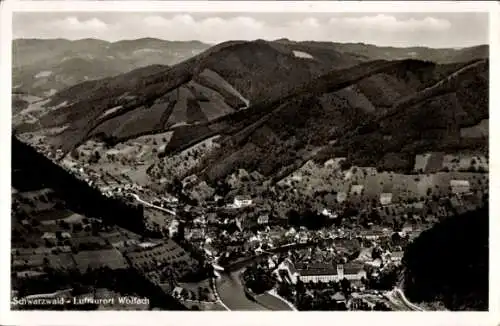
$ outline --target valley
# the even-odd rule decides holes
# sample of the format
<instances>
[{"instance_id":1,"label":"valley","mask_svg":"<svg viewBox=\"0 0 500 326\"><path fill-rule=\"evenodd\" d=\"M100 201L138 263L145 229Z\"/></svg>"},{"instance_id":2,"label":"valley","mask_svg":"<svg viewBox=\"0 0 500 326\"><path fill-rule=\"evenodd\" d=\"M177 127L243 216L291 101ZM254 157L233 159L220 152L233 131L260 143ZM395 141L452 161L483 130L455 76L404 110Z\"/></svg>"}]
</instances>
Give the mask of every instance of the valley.
<instances>
[{"instance_id":1,"label":"valley","mask_svg":"<svg viewBox=\"0 0 500 326\"><path fill-rule=\"evenodd\" d=\"M95 278L100 287L118 293L127 292L125 284L132 281L145 286L131 290L135 295L155 298L148 309L237 310L363 310L420 309L446 295L445 309L469 309L466 302L444 287L421 294L417 289L427 271L419 270L424 239L435 241L432 235L459 218L468 219L485 215L489 195L488 110L489 60L482 47L452 50L380 48L368 45L261 40L225 42L209 47L201 43L179 44L174 56L168 41L138 40L143 49L129 43L89 41L100 58L112 56L109 51L122 51L122 60L129 60L126 50L143 59L141 69L134 65L86 80L55 80L65 85L50 93L36 83L22 91L17 86L13 91L13 267L16 291L24 295L60 290L76 279L83 292L92 290L89 280ZM34 79L53 78L44 65L53 64L40 53ZM474 310L487 307L481 292L474 292ZM237 273L223 269L248 259L249 263ZM412 274L413 282L400 290L400 277ZM36 46L25 40L19 46ZM22 67L22 55L14 67ZM33 70L18 68L30 76ZM33 272L34 278L21 276ZM468 288L461 295L473 292Z\"/></svg>"}]
</instances>

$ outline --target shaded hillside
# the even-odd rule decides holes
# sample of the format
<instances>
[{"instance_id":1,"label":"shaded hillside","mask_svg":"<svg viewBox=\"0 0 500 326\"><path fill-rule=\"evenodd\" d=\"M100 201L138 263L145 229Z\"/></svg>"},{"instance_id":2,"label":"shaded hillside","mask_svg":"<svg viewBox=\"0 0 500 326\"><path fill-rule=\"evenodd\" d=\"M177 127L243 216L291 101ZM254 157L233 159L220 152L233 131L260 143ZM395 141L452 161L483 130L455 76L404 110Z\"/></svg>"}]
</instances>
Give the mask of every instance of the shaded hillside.
<instances>
[{"instance_id":1,"label":"shaded hillside","mask_svg":"<svg viewBox=\"0 0 500 326\"><path fill-rule=\"evenodd\" d=\"M447 309L454 310L479 310L484 311L488 309L488 304L489 236L488 226L489 222L488 206L478 210L448 219L423 232L416 240L407 247L403 261L405 268L405 293L409 300L416 303L438 301L444 303Z\"/></svg>"},{"instance_id":2,"label":"shaded hillside","mask_svg":"<svg viewBox=\"0 0 500 326\"><path fill-rule=\"evenodd\" d=\"M436 83L426 87L413 94L399 99L383 111L373 120L365 120L354 128L343 134L335 145L327 148L319 158L327 158L331 155L346 156L349 162L356 165L375 165L382 169L408 171L413 165L413 158L415 154L427 151L436 151L455 152L461 150L477 150L487 152L488 146L488 140L484 138L463 138L460 132L461 128L471 127L479 124L489 117L489 66L487 61L476 61L467 64Z\"/></svg>"},{"instance_id":3,"label":"shaded hillside","mask_svg":"<svg viewBox=\"0 0 500 326\"><path fill-rule=\"evenodd\" d=\"M227 42L213 47L201 54L171 67L130 79L127 75L77 85L55 94L45 106L48 109L55 106L63 106L56 110L52 110L40 119L41 124L21 125L16 132L21 132L45 128L70 126L54 140L64 151L68 151L90 137L99 136L119 141L184 125L202 124L225 116L247 106L257 100L278 97L295 85L314 78L337 67L351 66L359 61L351 55L342 55L334 51L312 51L313 58L304 58L296 56L292 47L259 40L253 42L235 41Z\"/></svg>"},{"instance_id":4,"label":"shaded hillside","mask_svg":"<svg viewBox=\"0 0 500 326\"><path fill-rule=\"evenodd\" d=\"M63 39L17 39L13 41L13 85L16 89L33 95L44 96L84 81L114 76L137 68L155 64L170 65L175 64L195 55L208 48L208 44L195 41L187 42L167 41L149 38L111 42L93 39L85 39L72 41Z\"/></svg>"},{"instance_id":5,"label":"shaded hillside","mask_svg":"<svg viewBox=\"0 0 500 326\"><path fill-rule=\"evenodd\" d=\"M255 170L278 180L312 158L322 162L334 156L347 156L349 162L360 166L381 165L394 170L403 170L411 167L413 154L426 150L438 148L451 151L467 148L477 149L478 144L487 145L484 140L461 140L459 131L461 127L477 124L488 117L488 63L484 62L444 65L411 60L391 62L382 61L365 63L355 67L332 72L293 90L287 95L259 103L242 112L227 117L226 137L222 142L222 147L207 157L193 172L204 174L210 181L226 176L241 167L249 171ZM222 123L209 125L211 130L216 130ZM175 133L169 146L177 139ZM207 132L199 129L199 133Z\"/></svg>"},{"instance_id":6,"label":"shaded hillside","mask_svg":"<svg viewBox=\"0 0 500 326\"><path fill-rule=\"evenodd\" d=\"M89 217L101 218L105 223L114 224L143 235L145 229L143 217L142 207L129 205L117 199L105 197L98 189L91 187L83 180L79 180L61 167L54 163L31 147L19 141L16 137L12 137L12 187L20 192L35 191L47 188L53 191L52 198L62 204L62 209L66 208Z\"/></svg>"}]
</instances>

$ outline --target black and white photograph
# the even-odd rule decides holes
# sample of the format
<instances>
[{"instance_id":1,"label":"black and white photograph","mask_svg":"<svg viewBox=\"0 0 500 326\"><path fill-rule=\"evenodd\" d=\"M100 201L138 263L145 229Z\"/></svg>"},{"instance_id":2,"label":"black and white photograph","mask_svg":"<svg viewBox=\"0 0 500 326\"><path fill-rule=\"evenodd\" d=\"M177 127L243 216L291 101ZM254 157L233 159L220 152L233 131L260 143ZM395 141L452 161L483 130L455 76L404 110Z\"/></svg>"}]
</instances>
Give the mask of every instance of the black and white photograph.
<instances>
[{"instance_id":1,"label":"black and white photograph","mask_svg":"<svg viewBox=\"0 0 500 326\"><path fill-rule=\"evenodd\" d=\"M232 12L222 11L130 12L106 11L21 11L12 13L11 110L11 141L10 304L11 311L290 311L370 312L489 311L489 169L490 17L489 12L384 12Z\"/></svg>"}]
</instances>

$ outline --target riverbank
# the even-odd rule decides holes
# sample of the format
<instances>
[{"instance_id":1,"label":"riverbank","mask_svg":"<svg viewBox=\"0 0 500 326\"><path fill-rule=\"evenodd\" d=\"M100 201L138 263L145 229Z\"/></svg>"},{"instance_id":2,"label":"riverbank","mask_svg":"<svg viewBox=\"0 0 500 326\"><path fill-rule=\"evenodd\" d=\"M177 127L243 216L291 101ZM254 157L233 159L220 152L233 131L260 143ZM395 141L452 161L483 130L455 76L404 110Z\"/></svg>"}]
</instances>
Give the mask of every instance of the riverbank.
<instances>
[{"instance_id":1,"label":"riverbank","mask_svg":"<svg viewBox=\"0 0 500 326\"><path fill-rule=\"evenodd\" d=\"M240 279L240 276L243 270L239 270L231 273L221 273L221 277L214 280L217 294L223 304L231 311L267 311L269 309L250 299L246 293L243 285Z\"/></svg>"},{"instance_id":2,"label":"riverbank","mask_svg":"<svg viewBox=\"0 0 500 326\"><path fill-rule=\"evenodd\" d=\"M226 311L231 311L231 309L227 306L224 303L221 299L216 285L216 279L212 277L211 279L210 277L210 284L212 288L217 303L221 305Z\"/></svg>"},{"instance_id":3,"label":"riverbank","mask_svg":"<svg viewBox=\"0 0 500 326\"><path fill-rule=\"evenodd\" d=\"M288 306L288 308L289 308L294 311L298 311L298 310L292 303L288 301L284 298L279 295L278 294L275 288L271 290L266 292L270 295L274 297L282 302Z\"/></svg>"},{"instance_id":4,"label":"riverbank","mask_svg":"<svg viewBox=\"0 0 500 326\"><path fill-rule=\"evenodd\" d=\"M268 291L261 294L256 294L249 288L245 286L243 278L243 273L241 273L239 277L244 289L245 293L250 299L254 301L258 304L267 309L273 311L297 311L294 306L290 303L286 301L276 294L269 293L275 289Z\"/></svg>"}]
</instances>

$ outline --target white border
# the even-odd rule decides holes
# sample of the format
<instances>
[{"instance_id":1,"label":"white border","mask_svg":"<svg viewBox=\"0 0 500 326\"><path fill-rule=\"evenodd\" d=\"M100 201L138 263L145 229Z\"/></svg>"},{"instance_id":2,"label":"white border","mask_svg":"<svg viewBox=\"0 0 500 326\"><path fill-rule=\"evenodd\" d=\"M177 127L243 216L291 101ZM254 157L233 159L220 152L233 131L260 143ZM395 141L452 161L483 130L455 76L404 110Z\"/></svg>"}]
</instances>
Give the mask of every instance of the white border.
<instances>
[{"instance_id":1,"label":"white border","mask_svg":"<svg viewBox=\"0 0 500 326\"><path fill-rule=\"evenodd\" d=\"M247 2L239 1L66 1L19 1L7 0L0 4L1 12L1 33L2 51L0 58L2 79L0 85L1 90L0 131L1 136L0 147L5 156L4 160L0 160L1 195L0 206L2 213L0 220L0 325L98 325L201 324L222 324L243 326L256 324L277 325L284 323L306 325L317 323L334 324L340 322L343 326L359 324L376 325L408 325L445 326L500 325L500 271L498 267L500 256L494 249L500 248L498 220L495 216L497 209L491 204L490 235L490 313L442 312L415 313L394 312L390 313L376 312L304 312L292 315L294 312L149 312L9 312L10 280L9 268L10 264L10 242L10 184L11 78L5 78L11 75L11 67L12 11L62 12L81 11L156 12L342 12L490 12L490 107L491 121L500 121L499 113L500 107L500 65L496 62L499 57L500 35L500 5L496 2L445 2L437 1L417 2L370 2L284 1ZM490 130L490 193L492 203L500 202L496 189L500 187L500 174L495 173L500 167L496 154L498 146L500 127L498 131L493 126Z\"/></svg>"},{"instance_id":2,"label":"white border","mask_svg":"<svg viewBox=\"0 0 500 326\"><path fill-rule=\"evenodd\" d=\"M490 14L490 121L489 133L490 137L489 143L490 159L489 163L490 179L489 187L490 191L490 227L489 246L490 250L489 259L490 268L489 279L489 303L490 311L494 312L497 325L500 325L500 256L497 251L500 246L500 228L499 219L496 217L498 213L498 206L494 203L500 203L500 172L500 155L496 155L500 152L500 129L495 128L496 122L500 120L500 112L497 108L500 102L500 29L500 5L497 1L496 11Z\"/></svg>"},{"instance_id":3,"label":"white border","mask_svg":"<svg viewBox=\"0 0 500 326\"><path fill-rule=\"evenodd\" d=\"M496 7L495 2L485 1L383 1L189 1L79 1L29 1L20 0L16 1L7 1L14 11L104 11L155 12L159 11L168 12L286 12L294 12L298 13L307 12L325 13L332 12L461 12L488 12Z\"/></svg>"}]
</instances>

